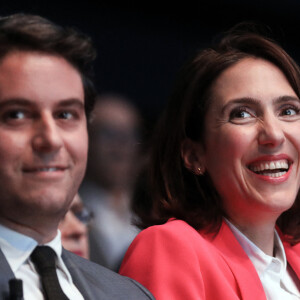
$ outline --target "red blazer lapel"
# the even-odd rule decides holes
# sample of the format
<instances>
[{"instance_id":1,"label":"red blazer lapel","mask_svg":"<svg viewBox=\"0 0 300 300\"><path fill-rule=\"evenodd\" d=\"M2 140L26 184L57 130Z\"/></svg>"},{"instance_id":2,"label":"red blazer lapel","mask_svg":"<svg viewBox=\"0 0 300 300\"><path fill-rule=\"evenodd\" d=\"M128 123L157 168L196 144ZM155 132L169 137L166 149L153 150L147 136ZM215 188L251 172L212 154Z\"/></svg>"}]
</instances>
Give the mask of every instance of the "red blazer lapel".
<instances>
[{"instance_id":1,"label":"red blazer lapel","mask_svg":"<svg viewBox=\"0 0 300 300\"><path fill-rule=\"evenodd\" d=\"M287 261L290 265L296 274L299 279L300 279L300 243L295 244L297 245L292 246L287 242L285 237L278 227L276 228L283 243L287 260Z\"/></svg>"},{"instance_id":2,"label":"red blazer lapel","mask_svg":"<svg viewBox=\"0 0 300 300\"><path fill-rule=\"evenodd\" d=\"M240 289L241 299L246 300L266 300L264 290L258 275L253 264L238 242L227 224L223 221L222 225L219 232L216 236L211 242L220 250L220 253L223 257L232 271L235 278Z\"/></svg>"},{"instance_id":3,"label":"red blazer lapel","mask_svg":"<svg viewBox=\"0 0 300 300\"><path fill-rule=\"evenodd\" d=\"M300 243L299 243L294 246L289 245L291 244L285 243L284 242L284 246L286 254L287 260L290 265L296 274L299 279L300 279Z\"/></svg>"}]
</instances>

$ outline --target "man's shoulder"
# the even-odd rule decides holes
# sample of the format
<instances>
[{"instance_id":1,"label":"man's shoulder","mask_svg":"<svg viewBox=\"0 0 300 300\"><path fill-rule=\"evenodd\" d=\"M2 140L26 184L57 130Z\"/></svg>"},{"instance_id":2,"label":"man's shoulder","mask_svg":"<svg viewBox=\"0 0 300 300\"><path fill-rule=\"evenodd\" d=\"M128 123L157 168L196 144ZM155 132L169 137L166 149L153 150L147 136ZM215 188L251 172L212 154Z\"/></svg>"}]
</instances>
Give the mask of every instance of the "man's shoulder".
<instances>
[{"instance_id":1,"label":"man's shoulder","mask_svg":"<svg viewBox=\"0 0 300 300\"><path fill-rule=\"evenodd\" d=\"M140 284L132 279L118 274L100 265L80 257L68 251L64 250L63 253L63 259L66 264L69 271L76 286L76 281L83 281L88 284L90 289L98 290L98 292L108 297L114 297L114 299L154 299L150 292L147 290Z\"/></svg>"},{"instance_id":2,"label":"man's shoulder","mask_svg":"<svg viewBox=\"0 0 300 300\"><path fill-rule=\"evenodd\" d=\"M116 281L126 281L128 279L100 265L89 260L83 258L68 251L64 250L63 253L63 258L67 265L68 269L70 268L70 260L72 261L72 265L77 269L78 269L91 276L97 278L95 279L99 279L112 282L111 281L111 280ZM69 258L66 262L65 258Z\"/></svg>"}]
</instances>

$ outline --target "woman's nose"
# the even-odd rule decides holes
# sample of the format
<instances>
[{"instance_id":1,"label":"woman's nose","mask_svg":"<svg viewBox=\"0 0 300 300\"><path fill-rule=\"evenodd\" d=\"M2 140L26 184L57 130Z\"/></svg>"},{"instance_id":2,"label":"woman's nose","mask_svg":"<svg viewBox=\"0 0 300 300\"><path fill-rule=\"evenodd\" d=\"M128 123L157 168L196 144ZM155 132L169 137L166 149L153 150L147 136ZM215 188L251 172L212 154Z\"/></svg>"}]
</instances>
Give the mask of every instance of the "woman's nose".
<instances>
[{"instance_id":1,"label":"woman's nose","mask_svg":"<svg viewBox=\"0 0 300 300\"><path fill-rule=\"evenodd\" d=\"M270 148L275 148L281 145L285 141L285 137L284 132L282 126L282 122L275 116L269 116L269 115L264 117L261 121L259 133L258 137L258 141L259 145Z\"/></svg>"}]
</instances>

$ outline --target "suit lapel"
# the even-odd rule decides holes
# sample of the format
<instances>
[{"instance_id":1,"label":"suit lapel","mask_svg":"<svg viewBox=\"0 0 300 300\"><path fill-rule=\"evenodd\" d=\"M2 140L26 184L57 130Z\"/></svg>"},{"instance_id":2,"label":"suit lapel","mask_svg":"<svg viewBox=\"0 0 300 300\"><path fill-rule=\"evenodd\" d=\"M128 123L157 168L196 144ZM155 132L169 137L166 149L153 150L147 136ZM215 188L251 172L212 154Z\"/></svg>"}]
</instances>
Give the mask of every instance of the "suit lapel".
<instances>
[{"instance_id":1,"label":"suit lapel","mask_svg":"<svg viewBox=\"0 0 300 300\"><path fill-rule=\"evenodd\" d=\"M9 289L8 281L13 278L15 278L14 274L11 269L2 251L0 249L0 298L3 299L8 299Z\"/></svg>"},{"instance_id":2,"label":"suit lapel","mask_svg":"<svg viewBox=\"0 0 300 300\"><path fill-rule=\"evenodd\" d=\"M219 232L212 241L212 242L220 252L226 262L232 271L237 283L240 290L241 298L244 300L266 300L264 290L258 275L254 266L243 249L234 236L228 225L223 221L222 225Z\"/></svg>"},{"instance_id":3,"label":"suit lapel","mask_svg":"<svg viewBox=\"0 0 300 300\"><path fill-rule=\"evenodd\" d=\"M95 299L92 294L89 288L89 284L86 279L86 277L82 273L79 268L79 265L74 263L74 262L71 255L67 251L63 249L62 256L62 258L67 267L67 268L71 275L74 284L78 289L84 298L86 300L90 300Z\"/></svg>"}]
</instances>

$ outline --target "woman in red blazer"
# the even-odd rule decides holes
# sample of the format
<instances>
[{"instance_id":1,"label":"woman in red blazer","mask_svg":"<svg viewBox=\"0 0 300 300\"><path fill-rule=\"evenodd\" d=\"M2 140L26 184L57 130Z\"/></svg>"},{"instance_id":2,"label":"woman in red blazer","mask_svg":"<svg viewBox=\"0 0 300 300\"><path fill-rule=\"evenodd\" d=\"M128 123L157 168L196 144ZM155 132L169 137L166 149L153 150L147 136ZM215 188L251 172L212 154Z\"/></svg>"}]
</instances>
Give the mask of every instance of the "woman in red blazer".
<instances>
[{"instance_id":1,"label":"woman in red blazer","mask_svg":"<svg viewBox=\"0 0 300 300\"><path fill-rule=\"evenodd\" d=\"M151 211L138 211L144 228L149 227L140 233L129 248L119 272L135 279L148 288L158 300L201 299L300 299L300 199L299 195L300 177L300 74L298 66L286 52L273 41L239 25L226 34L218 44L200 52L183 68L167 108L158 126L153 145L151 165L151 184L149 188L154 192L151 203Z\"/></svg>"}]
</instances>

